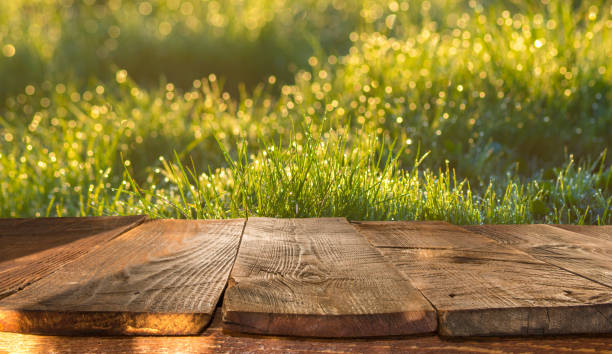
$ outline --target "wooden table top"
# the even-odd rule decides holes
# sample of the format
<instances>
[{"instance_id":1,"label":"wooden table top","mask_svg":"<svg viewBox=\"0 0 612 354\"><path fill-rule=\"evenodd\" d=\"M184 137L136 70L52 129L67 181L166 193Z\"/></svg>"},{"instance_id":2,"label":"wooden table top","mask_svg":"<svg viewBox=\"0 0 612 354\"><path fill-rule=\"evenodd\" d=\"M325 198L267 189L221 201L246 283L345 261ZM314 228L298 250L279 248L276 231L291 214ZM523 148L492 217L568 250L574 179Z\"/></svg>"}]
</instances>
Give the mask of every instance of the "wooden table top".
<instances>
[{"instance_id":1,"label":"wooden table top","mask_svg":"<svg viewBox=\"0 0 612 354\"><path fill-rule=\"evenodd\" d=\"M349 222L343 218L289 219L258 218L226 220L148 220L141 216L121 217L0 219L0 350L95 351L141 351L145 352L226 350L245 351L412 351L556 351L586 349L600 351L612 348L612 233L610 226L532 225L487 225L462 227L442 222Z\"/></svg>"}]
</instances>

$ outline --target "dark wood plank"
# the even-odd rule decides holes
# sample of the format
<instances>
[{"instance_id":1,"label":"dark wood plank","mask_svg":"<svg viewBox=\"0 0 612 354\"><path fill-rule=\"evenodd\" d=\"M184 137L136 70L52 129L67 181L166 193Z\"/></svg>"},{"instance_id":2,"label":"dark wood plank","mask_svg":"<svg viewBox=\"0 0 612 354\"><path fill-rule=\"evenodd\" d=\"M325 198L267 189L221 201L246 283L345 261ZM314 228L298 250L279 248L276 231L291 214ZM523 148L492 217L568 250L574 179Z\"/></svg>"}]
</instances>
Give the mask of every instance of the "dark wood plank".
<instances>
[{"instance_id":1,"label":"dark wood plank","mask_svg":"<svg viewBox=\"0 0 612 354\"><path fill-rule=\"evenodd\" d=\"M508 245L526 252L536 258L574 273L612 288L612 241L577 233L548 225L536 224L529 225L484 225L465 227L493 239L501 244Z\"/></svg>"},{"instance_id":2,"label":"dark wood plank","mask_svg":"<svg viewBox=\"0 0 612 354\"><path fill-rule=\"evenodd\" d=\"M559 228L593 237L600 238L610 241L612 241L612 225L603 225L599 226L585 225L564 225L559 224L555 225L552 225Z\"/></svg>"},{"instance_id":3,"label":"dark wood plank","mask_svg":"<svg viewBox=\"0 0 612 354\"><path fill-rule=\"evenodd\" d=\"M436 317L434 309L412 285L395 269L343 218L289 219L250 218L247 222L239 251L223 302L224 324L227 329L253 333L324 337L354 337L396 335L430 332L436 330Z\"/></svg>"},{"instance_id":4,"label":"dark wood plank","mask_svg":"<svg viewBox=\"0 0 612 354\"><path fill-rule=\"evenodd\" d=\"M128 216L124 217L45 218L29 219L0 219L0 299L13 293L35 281L52 273L62 266L71 262L98 246L108 241L143 222L145 216Z\"/></svg>"},{"instance_id":5,"label":"dark wood plank","mask_svg":"<svg viewBox=\"0 0 612 354\"><path fill-rule=\"evenodd\" d=\"M354 224L387 257L400 269L437 309L439 317L439 333L446 336L507 335L591 333L607 333L612 331L612 291L608 288L536 259L519 250L501 245L488 238L449 224L406 222L361 222Z\"/></svg>"},{"instance_id":6,"label":"dark wood plank","mask_svg":"<svg viewBox=\"0 0 612 354\"><path fill-rule=\"evenodd\" d=\"M74 334L89 333L135 335L184 335L198 333L207 325L225 285L236 254L245 220L157 220L148 222L120 236L19 292L0 301L0 331L31 333Z\"/></svg>"},{"instance_id":7,"label":"dark wood plank","mask_svg":"<svg viewBox=\"0 0 612 354\"><path fill-rule=\"evenodd\" d=\"M211 324L201 336L165 337L67 337L32 335L0 332L0 349L9 352L48 353L105 353L109 352L124 353L194 353L222 352L239 353L253 352L268 353L335 353L339 352L376 353L407 353L422 352L447 353L484 352L488 353L529 352L571 353L578 352L609 352L612 347L612 336L604 336L522 337L500 338L496 337L478 338L443 338L433 335L428 335L367 339L327 339L265 336L257 335L247 335L223 330L219 309Z\"/></svg>"}]
</instances>

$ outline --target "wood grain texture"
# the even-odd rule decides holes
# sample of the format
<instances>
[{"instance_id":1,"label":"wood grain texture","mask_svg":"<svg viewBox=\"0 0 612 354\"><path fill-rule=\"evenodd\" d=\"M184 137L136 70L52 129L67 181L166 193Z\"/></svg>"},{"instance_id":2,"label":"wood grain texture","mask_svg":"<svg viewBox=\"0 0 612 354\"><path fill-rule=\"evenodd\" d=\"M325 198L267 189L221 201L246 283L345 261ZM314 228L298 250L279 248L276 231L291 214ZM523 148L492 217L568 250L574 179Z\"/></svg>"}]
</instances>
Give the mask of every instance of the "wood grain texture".
<instances>
[{"instance_id":1,"label":"wood grain texture","mask_svg":"<svg viewBox=\"0 0 612 354\"><path fill-rule=\"evenodd\" d=\"M501 245L488 238L449 224L410 222L358 222L355 226L387 257L400 269L437 309L439 317L439 333L446 336L513 335L590 333L612 333L612 291L608 288L536 259L519 250Z\"/></svg>"},{"instance_id":2,"label":"wood grain texture","mask_svg":"<svg viewBox=\"0 0 612 354\"><path fill-rule=\"evenodd\" d=\"M224 327L233 330L254 333L322 337L355 337L397 335L430 332L436 330L436 316L433 308L413 286L395 269L343 218L289 219L250 218L247 222L239 251L223 301Z\"/></svg>"},{"instance_id":3,"label":"wood grain texture","mask_svg":"<svg viewBox=\"0 0 612 354\"><path fill-rule=\"evenodd\" d=\"M19 292L0 301L0 331L31 333L72 334L91 333L133 335L184 335L198 333L203 330L208 323L226 283L236 254L245 220L157 220L148 222L120 236Z\"/></svg>"},{"instance_id":4,"label":"wood grain texture","mask_svg":"<svg viewBox=\"0 0 612 354\"><path fill-rule=\"evenodd\" d=\"M564 225L558 224L553 226L564 229L570 231L593 237L600 238L610 241L612 241L612 225L603 225L599 226L585 225Z\"/></svg>"},{"instance_id":5,"label":"wood grain texture","mask_svg":"<svg viewBox=\"0 0 612 354\"><path fill-rule=\"evenodd\" d=\"M145 216L119 217L51 218L23 219L0 219L0 299L7 296L52 273L64 265L69 263L124 232L136 226L144 221Z\"/></svg>"},{"instance_id":6,"label":"wood grain texture","mask_svg":"<svg viewBox=\"0 0 612 354\"><path fill-rule=\"evenodd\" d=\"M522 338L518 337L504 338L493 337L481 338L443 338L433 335L429 335L368 339L325 339L247 335L223 330L219 309L211 324L200 336L166 337L67 337L32 335L0 332L0 351L12 353L190 353L228 352L233 353L411 353L417 352L454 353L476 352L480 353L537 352L562 353L589 352L606 353L612 348L612 336L592 336L534 337Z\"/></svg>"},{"instance_id":7,"label":"wood grain texture","mask_svg":"<svg viewBox=\"0 0 612 354\"><path fill-rule=\"evenodd\" d=\"M612 290L612 242L604 239L577 233L548 225L538 224L528 225L486 225L470 226L465 228L491 238L504 245L508 245L521 250L538 259L557 266L568 271L607 286Z\"/></svg>"}]
</instances>

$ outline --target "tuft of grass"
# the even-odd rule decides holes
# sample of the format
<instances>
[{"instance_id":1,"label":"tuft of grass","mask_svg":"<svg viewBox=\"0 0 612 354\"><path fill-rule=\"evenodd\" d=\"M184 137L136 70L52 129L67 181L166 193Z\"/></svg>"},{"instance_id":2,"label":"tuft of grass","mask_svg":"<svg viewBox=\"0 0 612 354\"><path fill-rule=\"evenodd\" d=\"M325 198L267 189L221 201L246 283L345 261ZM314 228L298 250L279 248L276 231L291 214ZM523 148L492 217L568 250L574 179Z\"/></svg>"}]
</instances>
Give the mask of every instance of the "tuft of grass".
<instances>
[{"instance_id":1,"label":"tuft of grass","mask_svg":"<svg viewBox=\"0 0 612 354\"><path fill-rule=\"evenodd\" d=\"M605 153L589 167L576 168L571 160L558 173L555 182L534 179L523 183L515 177L504 181L491 180L485 190L473 191L467 179L458 180L456 174L448 166L435 172L420 166L429 153L422 155L409 166L401 166L401 157L404 146L392 150L375 134L364 135L359 142L349 142L346 128L313 133L310 128L305 128L305 138L298 143L294 136L284 143L266 141L261 143L268 148L250 155L247 140L240 143L235 157L219 142L229 167L200 173L193 167L186 167L177 156L173 162L163 161L164 169L159 171L158 178L162 183L151 186L138 186L130 176L128 194L136 197L130 206L119 211L142 212L154 217L203 218L247 217L251 216L296 217L342 216L356 220L445 220L459 224L498 223L611 223L610 208L612 201L609 191L611 171L605 164Z\"/></svg>"}]
</instances>

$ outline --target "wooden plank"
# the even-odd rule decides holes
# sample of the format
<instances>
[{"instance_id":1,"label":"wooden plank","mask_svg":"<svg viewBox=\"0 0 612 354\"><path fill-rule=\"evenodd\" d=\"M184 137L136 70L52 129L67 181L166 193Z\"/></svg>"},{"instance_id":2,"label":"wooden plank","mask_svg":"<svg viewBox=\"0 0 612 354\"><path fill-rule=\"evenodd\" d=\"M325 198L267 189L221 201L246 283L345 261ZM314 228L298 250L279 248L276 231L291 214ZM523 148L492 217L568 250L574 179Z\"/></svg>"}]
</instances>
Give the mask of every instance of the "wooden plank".
<instances>
[{"instance_id":1,"label":"wooden plank","mask_svg":"<svg viewBox=\"0 0 612 354\"><path fill-rule=\"evenodd\" d=\"M362 233L387 257L400 269L437 309L439 318L439 333L447 336L551 334L589 333L607 333L612 331L612 292L609 288L588 280L536 259L519 250L501 245L488 238L449 224L405 222L360 222L355 224Z\"/></svg>"},{"instance_id":2,"label":"wooden plank","mask_svg":"<svg viewBox=\"0 0 612 354\"><path fill-rule=\"evenodd\" d=\"M564 225L558 224L553 226L564 229L570 231L593 237L600 238L610 241L612 241L612 225L603 225L599 226L585 225Z\"/></svg>"},{"instance_id":3,"label":"wooden plank","mask_svg":"<svg viewBox=\"0 0 612 354\"><path fill-rule=\"evenodd\" d=\"M482 234L495 240L501 244L509 245L525 252L538 259L557 266L561 268L612 288L612 241L577 233L548 225L536 224L529 225L488 225L470 226L469 229Z\"/></svg>"},{"instance_id":4,"label":"wooden plank","mask_svg":"<svg viewBox=\"0 0 612 354\"><path fill-rule=\"evenodd\" d=\"M343 218L294 219L250 218L247 222L240 248L225 295L223 305L224 326L231 330L254 333L322 337L358 337L396 335L430 332L436 330L436 318L435 311L422 295L395 269Z\"/></svg>"},{"instance_id":5,"label":"wooden plank","mask_svg":"<svg viewBox=\"0 0 612 354\"><path fill-rule=\"evenodd\" d=\"M120 353L195 353L226 352L249 353L253 352L272 353L344 353L348 352L371 353L402 353L425 352L443 353L456 352L484 352L488 353L527 352L571 353L578 352L609 352L612 347L612 336L593 336L533 337L441 338L435 335L426 335L385 338L357 339L334 339L282 337L255 335L247 335L226 331L222 326L220 312L218 309L210 326L200 336L165 337L160 336L136 337L66 337L34 335L11 333L0 333L0 350L18 353L102 353L110 351Z\"/></svg>"},{"instance_id":6,"label":"wooden plank","mask_svg":"<svg viewBox=\"0 0 612 354\"><path fill-rule=\"evenodd\" d=\"M145 216L128 216L126 217L44 218L30 219L0 219L0 299L7 296L48 275L85 254L96 247L143 222Z\"/></svg>"},{"instance_id":7,"label":"wooden plank","mask_svg":"<svg viewBox=\"0 0 612 354\"><path fill-rule=\"evenodd\" d=\"M135 335L184 335L198 333L207 325L225 285L235 257L245 220L212 220L208 221L182 220L157 220L148 222L120 236L19 292L0 301L0 331L31 333L74 334L89 333Z\"/></svg>"}]
</instances>

